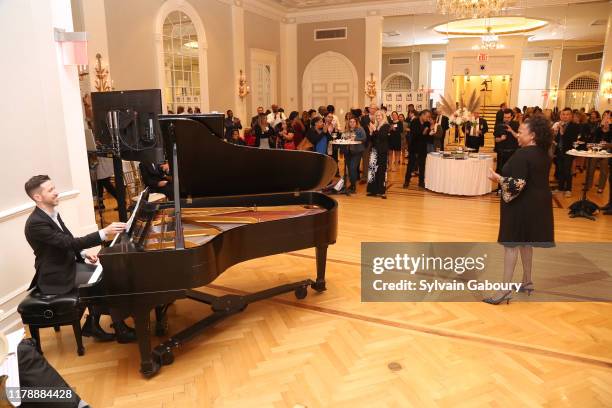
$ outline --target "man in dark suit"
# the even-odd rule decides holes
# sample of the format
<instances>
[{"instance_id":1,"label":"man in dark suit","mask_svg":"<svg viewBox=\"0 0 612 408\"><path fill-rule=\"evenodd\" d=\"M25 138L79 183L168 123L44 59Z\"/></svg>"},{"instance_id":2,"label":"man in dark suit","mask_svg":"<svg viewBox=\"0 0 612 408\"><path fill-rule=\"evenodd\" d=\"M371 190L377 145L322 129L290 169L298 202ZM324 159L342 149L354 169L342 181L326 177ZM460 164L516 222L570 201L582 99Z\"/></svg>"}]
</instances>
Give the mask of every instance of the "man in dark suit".
<instances>
[{"instance_id":1,"label":"man in dark suit","mask_svg":"<svg viewBox=\"0 0 612 408\"><path fill-rule=\"evenodd\" d=\"M411 141L409 147L409 161L407 170L405 175L404 188L408 188L412 174L418 164L419 172L419 187L424 188L425 169L428 139L430 138L431 116L431 112L428 110L424 110L420 112L419 116L413 119L410 125Z\"/></svg>"},{"instance_id":2,"label":"man in dark suit","mask_svg":"<svg viewBox=\"0 0 612 408\"><path fill-rule=\"evenodd\" d=\"M36 288L42 293L48 295L57 295L69 293L74 290L80 285L88 282L95 269L92 264L98 262L96 254L88 254L83 250L100 245L109 235L119 233L125 229L125 223L113 223L101 230L94 232L82 237L74 237L64 223L56 209L59 202L59 196L52 181L45 175L39 175L31 178L25 183L25 190L29 197L36 203L36 207L27 220L25 226L25 236L35 255L35 275L28 289ZM120 319L113 317L113 325L115 329L116 336L103 331L99 324L100 311L95 308L89 307L90 313L83 328L83 336L92 336L100 340L107 341L116 338L120 342L126 342L135 340L135 334Z\"/></svg>"},{"instance_id":3,"label":"man in dark suit","mask_svg":"<svg viewBox=\"0 0 612 408\"><path fill-rule=\"evenodd\" d=\"M572 183L572 166L574 157L565 153L573 148L573 143L577 141L580 130L580 126L572 121L573 114L571 108L564 108L560 114L560 121L553 125L553 131L556 144L556 149L555 149L558 172L557 172L559 184L558 190L564 193L566 197L571 197Z\"/></svg>"},{"instance_id":4,"label":"man in dark suit","mask_svg":"<svg viewBox=\"0 0 612 408\"><path fill-rule=\"evenodd\" d=\"M496 112L495 126L503 122L504 113L507 108L507 106L505 102L500 105L500 109Z\"/></svg>"},{"instance_id":5,"label":"man in dark suit","mask_svg":"<svg viewBox=\"0 0 612 408\"><path fill-rule=\"evenodd\" d=\"M260 116L265 114L264 112L264 108L261 106L260 105L257 109L257 114L251 118L251 128L254 128L258 121Z\"/></svg>"},{"instance_id":6,"label":"man in dark suit","mask_svg":"<svg viewBox=\"0 0 612 408\"><path fill-rule=\"evenodd\" d=\"M149 187L150 191L165 194L171 201L173 198L173 184L169 172L169 165L166 163L158 164L153 162L141 161L139 167L143 183L147 187Z\"/></svg>"},{"instance_id":7,"label":"man in dark suit","mask_svg":"<svg viewBox=\"0 0 612 408\"><path fill-rule=\"evenodd\" d=\"M471 122L466 122L464 129L464 133L466 136L466 147L475 149L477 153L480 147L484 145L484 141L485 135L488 131L488 124L485 118L480 117L480 113L477 111L473 113L475 119L474 123L478 123L477 129Z\"/></svg>"}]
</instances>

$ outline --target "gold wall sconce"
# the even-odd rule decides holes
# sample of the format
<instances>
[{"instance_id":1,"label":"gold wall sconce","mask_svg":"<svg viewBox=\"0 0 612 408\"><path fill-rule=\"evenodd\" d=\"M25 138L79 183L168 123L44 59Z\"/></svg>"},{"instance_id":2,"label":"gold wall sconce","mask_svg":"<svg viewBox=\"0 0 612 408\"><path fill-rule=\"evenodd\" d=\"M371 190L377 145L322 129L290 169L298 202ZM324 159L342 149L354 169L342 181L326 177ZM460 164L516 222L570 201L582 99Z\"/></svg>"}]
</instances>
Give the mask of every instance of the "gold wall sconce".
<instances>
[{"instance_id":1,"label":"gold wall sconce","mask_svg":"<svg viewBox=\"0 0 612 408\"><path fill-rule=\"evenodd\" d=\"M95 76L96 78L95 83L95 87L98 92L105 92L113 90L113 85L112 80L109 84L108 75L109 77L109 71L107 67L103 67L101 62L102 58L101 54L97 52L96 57Z\"/></svg>"},{"instance_id":2,"label":"gold wall sconce","mask_svg":"<svg viewBox=\"0 0 612 408\"><path fill-rule=\"evenodd\" d=\"M239 78L238 95L241 99L242 98L246 97L250 92L250 88L247 84L246 76L245 75L242 69L241 68Z\"/></svg>"},{"instance_id":3,"label":"gold wall sconce","mask_svg":"<svg viewBox=\"0 0 612 408\"><path fill-rule=\"evenodd\" d=\"M608 103L612 97L612 71L608 71L603 75L603 79L601 83L601 92L602 96L608 99Z\"/></svg>"},{"instance_id":4,"label":"gold wall sconce","mask_svg":"<svg viewBox=\"0 0 612 408\"><path fill-rule=\"evenodd\" d=\"M370 72L370 80L366 81L365 93L370 99L370 103L377 95L376 82L374 79L374 74Z\"/></svg>"}]
</instances>

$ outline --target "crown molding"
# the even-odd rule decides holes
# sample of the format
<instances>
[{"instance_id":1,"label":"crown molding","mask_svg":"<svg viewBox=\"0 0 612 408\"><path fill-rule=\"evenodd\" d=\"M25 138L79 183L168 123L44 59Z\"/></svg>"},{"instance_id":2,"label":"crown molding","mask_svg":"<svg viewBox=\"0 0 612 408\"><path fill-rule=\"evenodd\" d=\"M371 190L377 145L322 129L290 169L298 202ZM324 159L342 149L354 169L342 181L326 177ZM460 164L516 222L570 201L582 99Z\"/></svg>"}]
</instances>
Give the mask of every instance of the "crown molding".
<instances>
[{"instance_id":1,"label":"crown molding","mask_svg":"<svg viewBox=\"0 0 612 408\"><path fill-rule=\"evenodd\" d=\"M237 7L241 7L245 10L286 24L322 22L364 18L370 16L379 16L384 17L433 14L437 12L435 0L381 0L371 1L355 4L345 4L310 8L304 9L288 8L273 0L216 0L224 4ZM516 0L510 2L510 6L505 9L511 13L517 10L555 6L568 6L567 0L540 0L536 2L531 0ZM571 4L604 3L608 0L573 0Z\"/></svg>"},{"instance_id":2,"label":"crown molding","mask_svg":"<svg viewBox=\"0 0 612 408\"><path fill-rule=\"evenodd\" d=\"M308 23L363 18L368 16L379 15L384 17L414 15L420 15L437 13L435 0L379 0L353 4L345 4L302 9L288 8L271 0L242 0L245 9L264 16L272 17L277 20L285 22ZM516 0L506 9L511 12L520 9L526 9L553 6L568 6L567 0L542 0L535 2L531 0ZM580 4L593 3L593 0L574 0L571 4ZM594 3L604 3L608 1L601 0ZM218 0L231 3L233 0Z\"/></svg>"},{"instance_id":3,"label":"crown molding","mask_svg":"<svg viewBox=\"0 0 612 408\"><path fill-rule=\"evenodd\" d=\"M245 11L248 11L261 16L266 17L279 22L285 22L287 15L288 9L281 5L270 0L234 0L230 2L238 7L243 7Z\"/></svg>"}]
</instances>

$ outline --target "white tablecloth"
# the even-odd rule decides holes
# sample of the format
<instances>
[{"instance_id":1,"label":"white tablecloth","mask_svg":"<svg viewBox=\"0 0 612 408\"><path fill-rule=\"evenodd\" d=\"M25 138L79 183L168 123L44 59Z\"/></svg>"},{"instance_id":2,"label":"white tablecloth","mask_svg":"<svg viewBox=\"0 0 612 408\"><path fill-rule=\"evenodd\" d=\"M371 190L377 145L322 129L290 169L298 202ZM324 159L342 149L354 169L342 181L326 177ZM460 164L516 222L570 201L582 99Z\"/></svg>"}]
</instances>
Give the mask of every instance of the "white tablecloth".
<instances>
[{"instance_id":1,"label":"white tablecloth","mask_svg":"<svg viewBox=\"0 0 612 408\"><path fill-rule=\"evenodd\" d=\"M481 195L489 193L493 190L493 183L487 178L488 168L495 169L494 161L492 156L487 156L486 159L478 158L469 158L465 160L445 159L440 155L433 153L429 153L426 160L425 187L429 190L446 194L472 196Z\"/></svg>"}]
</instances>

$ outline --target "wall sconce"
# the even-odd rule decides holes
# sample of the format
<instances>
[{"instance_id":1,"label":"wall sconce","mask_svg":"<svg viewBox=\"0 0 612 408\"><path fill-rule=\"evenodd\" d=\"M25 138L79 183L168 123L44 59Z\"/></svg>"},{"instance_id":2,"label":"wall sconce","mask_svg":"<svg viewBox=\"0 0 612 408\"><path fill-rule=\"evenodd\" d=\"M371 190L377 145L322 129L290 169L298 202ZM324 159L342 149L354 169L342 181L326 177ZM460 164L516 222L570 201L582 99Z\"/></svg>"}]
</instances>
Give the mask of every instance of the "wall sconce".
<instances>
[{"instance_id":1,"label":"wall sconce","mask_svg":"<svg viewBox=\"0 0 612 408\"><path fill-rule=\"evenodd\" d=\"M64 29L54 28L54 40L60 43L62 50L62 56L64 65L68 66L71 65L88 65L87 50L87 36L86 32L66 32Z\"/></svg>"},{"instance_id":2,"label":"wall sconce","mask_svg":"<svg viewBox=\"0 0 612 408\"><path fill-rule=\"evenodd\" d=\"M370 102L377 96L376 81L374 80L374 76L372 72L370 75L370 80L366 80L365 94L370 98Z\"/></svg>"},{"instance_id":3,"label":"wall sconce","mask_svg":"<svg viewBox=\"0 0 612 408\"><path fill-rule=\"evenodd\" d=\"M96 74L95 87L98 92L105 92L113 90L113 84L112 79L110 85L108 81L109 71L107 67L102 67L101 61L102 57L100 53L97 53L96 56L97 64L96 62L95 70Z\"/></svg>"},{"instance_id":4,"label":"wall sconce","mask_svg":"<svg viewBox=\"0 0 612 408\"><path fill-rule=\"evenodd\" d=\"M242 69L241 68L240 73L239 80L238 95L241 99L247 96L250 92L250 87L247 85L247 81L244 73Z\"/></svg>"},{"instance_id":5,"label":"wall sconce","mask_svg":"<svg viewBox=\"0 0 612 408\"><path fill-rule=\"evenodd\" d=\"M603 79L601 85L601 93L603 96L609 100L612 99L612 71L608 71L604 74Z\"/></svg>"},{"instance_id":6,"label":"wall sconce","mask_svg":"<svg viewBox=\"0 0 612 408\"><path fill-rule=\"evenodd\" d=\"M549 97L552 102L554 102L557 100L558 94L558 87L556 84L550 91Z\"/></svg>"}]
</instances>

